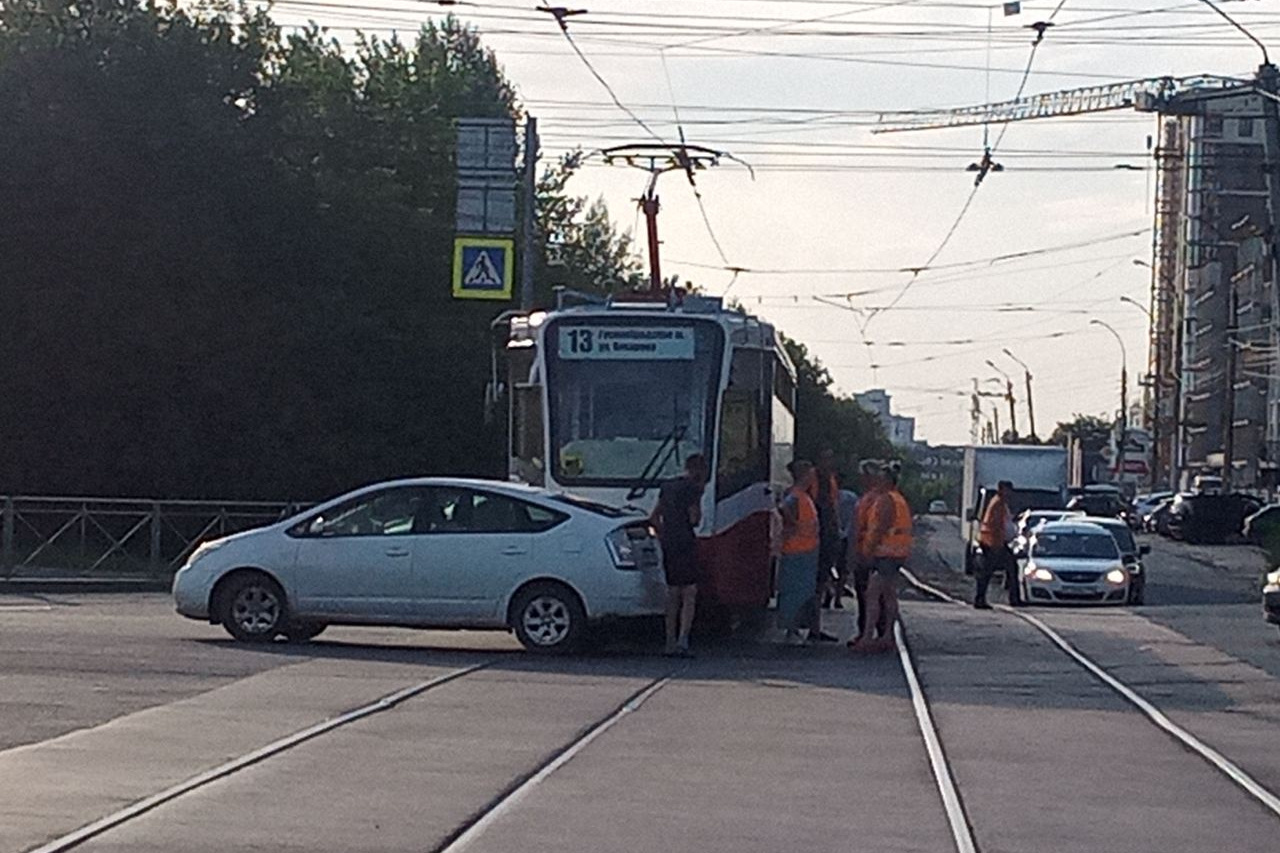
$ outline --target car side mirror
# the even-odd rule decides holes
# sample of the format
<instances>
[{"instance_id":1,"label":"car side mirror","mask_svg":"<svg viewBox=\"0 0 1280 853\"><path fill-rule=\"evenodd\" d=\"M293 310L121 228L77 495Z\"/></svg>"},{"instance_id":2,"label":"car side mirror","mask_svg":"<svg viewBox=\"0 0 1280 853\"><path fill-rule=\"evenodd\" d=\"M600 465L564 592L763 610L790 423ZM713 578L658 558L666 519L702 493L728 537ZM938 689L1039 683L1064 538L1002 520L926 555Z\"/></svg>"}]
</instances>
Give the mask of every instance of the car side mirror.
<instances>
[{"instance_id":1,"label":"car side mirror","mask_svg":"<svg viewBox=\"0 0 1280 853\"><path fill-rule=\"evenodd\" d=\"M1151 554L1151 545L1139 545L1138 554L1141 556L1145 556Z\"/></svg>"}]
</instances>

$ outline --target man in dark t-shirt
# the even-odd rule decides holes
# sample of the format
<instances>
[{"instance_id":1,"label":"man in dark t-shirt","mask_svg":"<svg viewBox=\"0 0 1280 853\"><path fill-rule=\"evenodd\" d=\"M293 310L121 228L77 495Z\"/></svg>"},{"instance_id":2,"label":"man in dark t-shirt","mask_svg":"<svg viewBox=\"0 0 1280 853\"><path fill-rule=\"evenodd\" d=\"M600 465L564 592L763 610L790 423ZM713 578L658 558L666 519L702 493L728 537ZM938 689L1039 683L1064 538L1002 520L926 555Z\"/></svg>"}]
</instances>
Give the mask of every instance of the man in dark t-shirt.
<instances>
[{"instance_id":1,"label":"man in dark t-shirt","mask_svg":"<svg viewBox=\"0 0 1280 853\"><path fill-rule=\"evenodd\" d=\"M666 655L689 656L689 638L694 616L699 574L696 551L696 529L701 521L701 501L708 475L707 462L701 454L693 454L686 459L684 475L663 483L651 520L658 532L663 554L663 563L667 586L666 629Z\"/></svg>"}]
</instances>

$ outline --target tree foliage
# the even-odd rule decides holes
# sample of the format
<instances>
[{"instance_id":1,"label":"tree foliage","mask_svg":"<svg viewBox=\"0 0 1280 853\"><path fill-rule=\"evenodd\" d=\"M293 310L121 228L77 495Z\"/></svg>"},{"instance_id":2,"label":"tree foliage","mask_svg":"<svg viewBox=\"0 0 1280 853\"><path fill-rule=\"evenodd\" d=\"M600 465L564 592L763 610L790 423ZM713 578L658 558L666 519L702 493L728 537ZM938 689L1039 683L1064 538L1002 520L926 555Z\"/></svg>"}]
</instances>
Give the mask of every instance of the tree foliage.
<instances>
[{"instance_id":1,"label":"tree foliage","mask_svg":"<svg viewBox=\"0 0 1280 853\"><path fill-rule=\"evenodd\" d=\"M1103 416L1076 414L1071 420L1057 424L1049 440L1051 444L1068 446L1072 438L1080 438L1084 452L1097 452L1109 445L1113 429L1113 421Z\"/></svg>"},{"instance_id":2,"label":"tree foliage","mask_svg":"<svg viewBox=\"0 0 1280 853\"><path fill-rule=\"evenodd\" d=\"M501 473L501 444L482 425L491 320L507 305L453 301L449 284L453 230L453 122L458 116L516 117L516 93L475 33L452 20L428 25L411 41L363 38L347 53L316 28L285 37L264 14L226 8L197 15L176 4L139 0L10 0L0 12L0 307L0 491L306 499L383 477L428 473ZM543 235L580 252L569 261L589 281L625 280L635 266L603 209L577 201L554 179L544 185Z\"/></svg>"}]
</instances>

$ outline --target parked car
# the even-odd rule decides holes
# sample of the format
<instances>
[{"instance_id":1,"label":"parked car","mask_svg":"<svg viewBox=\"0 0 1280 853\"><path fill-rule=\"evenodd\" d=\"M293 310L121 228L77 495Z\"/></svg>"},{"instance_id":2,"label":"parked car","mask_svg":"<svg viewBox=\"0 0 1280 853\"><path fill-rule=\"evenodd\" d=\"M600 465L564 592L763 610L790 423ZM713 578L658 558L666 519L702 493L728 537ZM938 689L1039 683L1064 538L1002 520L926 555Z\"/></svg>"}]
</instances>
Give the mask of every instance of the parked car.
<instances>
[{"instance_id":1,"label":"parked car","mask_svg":"<svg viewBox=\"0 0 1280 853\"><path fill-rule=\"evenodd\" d=\"M1249 543L1260 546L1265 544L1268 539L1275 541L1273 537L1280 535L1280 504L1269 504L1259 509L1244 520L1242 531L1245 538Z\"/></svg>"},{"instance_id":2,"label":"parked car","mask_svg":"<svg viewBox=\"0 0 1280 853\"><path fill-rule=\"evenodd\" d=\"M927 512L930 514L947 514L949 511L946 501L939 499L934 499L928 506Z\"/></svg>"},{"instance_id":3,"label":"parked car","mask_svg":"<svg viewBox=\"0 0 1280 853\"><path fill-rule=\"evenodd\" d=\"M1174 500L1173 496L1158 501L1142 516L1142 530L1167 536L1167 519Z\"/></svg>"},{"instance_id":4,"label":"parked car","mask_svg":"<svg viewBox=\"0 0 1280 853\"><path fill-rule=\"evenodd\" d=\"M1145 590L1147 571L1142 558L1150 554L1151 549L1149 545L1139 545L1129 525L1122 520L1111 518L1083 517L1077 520L1097 525L1110 533L1113 537L1120 552L1122 560L1130 576L1128 603L1137 606L1145 603Z\"/></svg>"},{"instance_id":5,"label":"parked car","mask_svg":"<svg viewBox=\"0 0 1280 853\"><path fill-rule=\"evenodd\" d=\"M1276 570L1269 573L1266 578L1263 590L1263 600L1264 616L1267 622L1274 625L1280 626L1280 570Z\"/></svg>"},{"instance_id":6,"label":"parked car","mask_svg":"<svg viewBox=\"0 0 1280 853\"><path fill-rule=\"evenodd\" d=\"M1086 603L1123 605L1129 600L1131 577L1115 539L1109 530L1077 518L1043 524L1032 537L1026 564L1021 575L1025 601L1031 603Z\"/></svg>"},{"instance_id":7,"label":"parked car","mask_svg":"<svg viewBox=\"0 0 1280 853\"><path fill-rule=\"evenodd\" d=\"M1195 544L1221 544L1242 533L1244 520L1262 506L1257 499L1240 493L1218 494L1195 493L1177 495L1169 512L1168 525L1171 538L1183 540Z\"/></svg>"},{"instance_id":8,"label":"parked car","mask_svg":"<svg viewBox=\"0 0 1280 853\"><path fill-rule=\"evenodd\" d=\"M173 593L179 614L221 625L240 642L265 642L281 636L294 640L309 640L331 623L446 628L511 629L528 650L561 653L577 647L590 622L606 618L651 615L663 612L664 588L657 543L643 516L537 488L497 481L427 478L382 483L357 490L279 523L201 544L175 576Z\"/></svg>"},{"instance_id":9,"label":"parked car","mask_svg":"<svg viewBox=\"0 0 1280 853\"><path fill-rule=\"evenodd\" d=\"M1146 517L1164 501L1173 497L1175 493L1171 491L1159 491L1135 496L1132 506L1132 512L1131 521L1135 529L1145 529Z\"/></svg>"}]
</instances>

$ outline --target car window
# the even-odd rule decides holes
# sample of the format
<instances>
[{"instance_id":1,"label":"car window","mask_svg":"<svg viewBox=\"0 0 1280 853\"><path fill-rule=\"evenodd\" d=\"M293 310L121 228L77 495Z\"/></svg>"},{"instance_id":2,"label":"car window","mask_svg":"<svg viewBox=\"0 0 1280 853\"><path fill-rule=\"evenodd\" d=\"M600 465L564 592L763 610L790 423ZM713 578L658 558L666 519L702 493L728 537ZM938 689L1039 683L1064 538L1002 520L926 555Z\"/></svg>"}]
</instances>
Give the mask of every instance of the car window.
<instances>
[{"instance_id":1,"label":"car window","mask_svg":"<svg viewBox=\"0 0 1280 853\"><path fill-rule=\"evenodd\" d=\"M550 529L568 518L566 514L504 495L464 488L439 487L431 490L431 496L421 507L414 526L415 531L425 533L536 533Z\"/></svg>"},{"instance_id":2,"label":"car window","mask_svg":"<svg viewBox=\"0 0 1280 853\"><path fill-rule=\"evenodd\" d=\"M387 489L363 495L313 516L302 528L301 536L342 537L404 535L413 532L414 521L425 499L425 489L405 486Z\"/></svg>"},{"instance_id":3,"label":"car window","mask_svg":"<svg viewBox=\"0 0 1280 853\"><path fill-rule=\"evenodd\" d=\"M1109 533L1059 533L1042 531L1036 538L1032 547L1032 557L1047 557L1093 559L1113 559L1119 556L1116 542Z\"/></svg>"}]
</instances>

